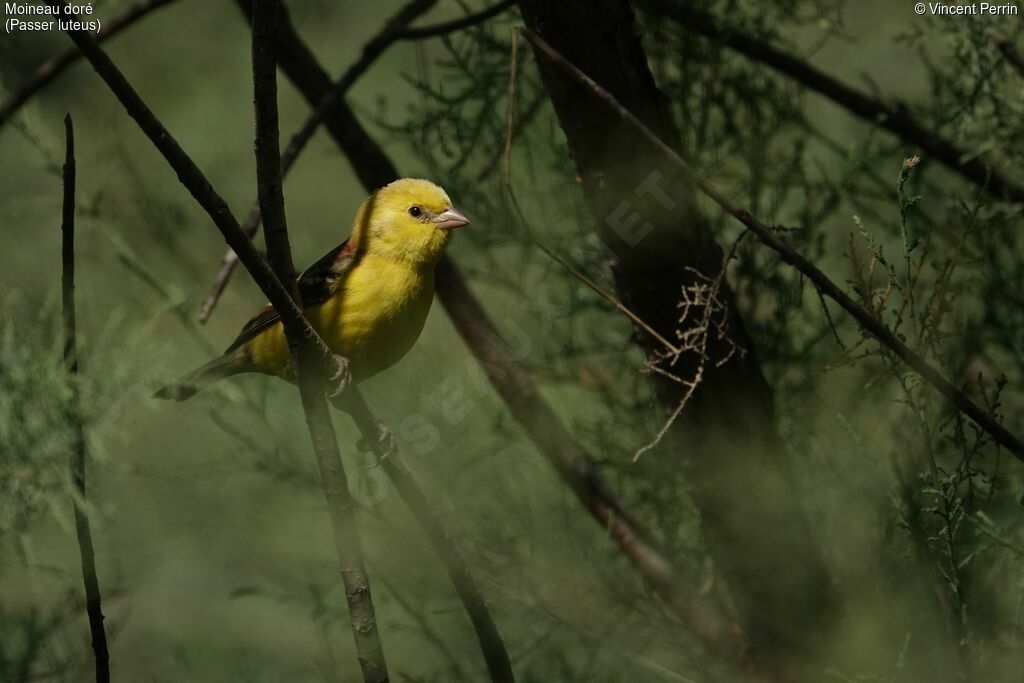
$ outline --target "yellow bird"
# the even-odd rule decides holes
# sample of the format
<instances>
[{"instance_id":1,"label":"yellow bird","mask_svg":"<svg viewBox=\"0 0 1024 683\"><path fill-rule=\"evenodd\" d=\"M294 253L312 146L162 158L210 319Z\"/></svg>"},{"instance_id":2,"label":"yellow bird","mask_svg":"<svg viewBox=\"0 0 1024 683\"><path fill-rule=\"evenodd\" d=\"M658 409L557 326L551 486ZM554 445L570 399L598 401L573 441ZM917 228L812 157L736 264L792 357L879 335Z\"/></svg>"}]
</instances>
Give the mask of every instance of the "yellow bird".
<instances>
[{"instance_id":1,"label":"yellow bird","mask_svg":"<svg viewBox=\"0 0 1024 683\"><path fill-rule=\"evenodd\" d=\"M434 290L434 267L450 240L452 230L470 223L467 217L454 207L444 190L430 181L418 179L399 179L376 191L359 207L350 237L301 274L297 281L305 315L332 351L350 360L349 372L356 383L367 379L399 361L418 339L432 302ZM183 401L215 381L237 374L255 372L292 379L289 347L278 315L268 303L250 319L223 355L157 392L157 397Z\"/></svg>"}]
</instances>

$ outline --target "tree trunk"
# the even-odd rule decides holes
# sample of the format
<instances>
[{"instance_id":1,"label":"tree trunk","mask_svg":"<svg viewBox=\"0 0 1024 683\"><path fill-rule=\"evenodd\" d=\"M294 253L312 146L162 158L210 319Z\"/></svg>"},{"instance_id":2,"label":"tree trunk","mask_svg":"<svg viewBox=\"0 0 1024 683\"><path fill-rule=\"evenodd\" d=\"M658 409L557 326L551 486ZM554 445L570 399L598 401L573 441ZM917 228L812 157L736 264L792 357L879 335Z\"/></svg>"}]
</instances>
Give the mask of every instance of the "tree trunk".
<instances>
[{"instance_id":1,"label":"tree trunk","mask_svg":"<svg viewBox=\"0 0 1024 683\"><path fill-rule=\"evenodd\" d=\"M810 654L835 617L835 599L829 577L792 484L785 449L775 426L773 396L733 304L727 282L719 297L729 306L728 336L747 352L716 368L713 362L705 367L703 380L663 442L663 450L679 456L693 498L701 511L703 535L716 563L727 580L755 661L783 677L791 678L799 660ZM722 268L723 252L697 209L693 189L676 176L662 156L586 90L568 81L539 53L535 53L541 73L578 170L585 198L597 223L596 231L611 253L614 279L620 299L666 339L675 340L682 289L695 281L687 266L713 278ZM525 23L619 100L668 144L679 149L680 139L666 99L653 81L629 5L621 0L519 0ZM682 399L684 386L654 374L656 395L669 411ZM637 330L635 337L651 361L665 350L650 334ZM708 351L712 362L727 355L729 343L710 335ZM682 378L691 377L697 366L691 357L671 369ZM657 451L643 457L669 457Z\"/></svg>"}]
</instances>

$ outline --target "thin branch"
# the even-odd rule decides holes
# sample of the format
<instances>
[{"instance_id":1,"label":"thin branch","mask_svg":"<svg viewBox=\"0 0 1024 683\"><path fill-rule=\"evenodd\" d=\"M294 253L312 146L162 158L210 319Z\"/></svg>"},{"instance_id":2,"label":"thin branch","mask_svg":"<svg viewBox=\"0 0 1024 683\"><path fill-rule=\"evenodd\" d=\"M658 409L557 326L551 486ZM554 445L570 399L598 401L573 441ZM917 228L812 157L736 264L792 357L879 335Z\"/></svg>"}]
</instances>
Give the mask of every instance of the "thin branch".
<instances>
[{"instance_id":1,"label":"thin branch","mask_svg":"<svg viewBox=\"0 0 1024 683\"><path fill-rule=\"evenodd\" d=\"M43 64L0 105L0 128L30 99L44 89L68 68L79 60L83 54L73 45ZM171 3L176 0L140 0L120 14L106 22L101 30L96 35L97 42L102 43L116 35L153 11Z\"/></svg>"},{"instance_id":2,"label":"thin branch","mask_svg":"<svg viewBox=\"0 0 1024 683\"><path fill-rule=\"evenodd\" d=\"M362 546L348 485L323 387L320 368L308 339L286 328L286 334L308 428L313 445L324 495L334 524L336 549L339 558L357 656L365 683L385 683L389 680L363 557ZM252 36L252 59L256 129L255 144L258 196L261 213L265 217L268 258L279 281L291 284L291 297L301 306L298 290L294 283L294 271L285 215L279 140L276 71L276 36L279 0L255 0L253 7Z\"/></svg>"},{"instance_id":3,"label":"thin branch","mask_svg":"<svg viewBox=\"0 0 1024 683\"><path fill-rule=\"evenodd\" d=\"M416 40L444 36L483 23L492 18L501 14L516 5L516 0L503 0L503 1L478 12L467 15L458 19L429 26L408 28L401 32L399 39L404 40Z\"/></svg>"},{"instance_id":4,"label":"thin branch","mask_svg":"<svg viewBox=\"0 0 1024 683\"><path fill-rule=\"evenodd\" d=\"M578 270L570 263L537 238L531 232L529 235L536 246L544 253L572 276L593 291L627 317L636 325L652 336L656 341L664 347L666 352L670 354L679 354L679 349L633 311L612 294L603 288L588 276ZM525 227L526 222L520 217Z\"/></svg>"},{"instance_id":5,"label":"thin branch","mask_svg":"<svg viewBox=\"0 0 1024 683\"><path fill-rule=\"evenodd\" d=\"M281 158L282 176L287 175L294 162L332 109L342 102L346 93L387 47L399 39L401 30L409 23L432 7L437 0L412 0L387 21L381 31L365 45L360 56L318 101L315 108L302 127L290 140ZM207 322L227 285L239 260L233 250L228 250L224 256L210 293L201 304L198 320L202 323ZM250 240L258 232L261 221L259 202L254 202L243 226L245 233ZM279 3L282 19L281 24L293 32L283 4ZM251 22L248 0L237 0Z\"/></svg>"},{"instance_id":6,"label":"thin branch","mask_svg":"<svg viewBox=\"0 0 1024 683\"><path fill-rule=\"evenodd\" d=\"M544 93L537 93L521 115L514 119L509 137L510 141L526 128L542 107L546 99ZM491 155L475 176L476 182L483 182L498 168L505 155L504 147L495 146Z\"/></svg>"},{"instance_id":7,"label":"thin branch","mask_svg":"<svg viewBox=\"0 0 1024 683\"><path fill-rule=\"evenodd\" d=\"M719 42L751 59L774 69L826 97L855 115L917 146L927 154L997 198L1019 203L1024 202L1024 186L996 169L969 150L959 147L922 123L901 103L888 104L865 94L841 82L804 61L740 31L718 26L711 17L687 5L665 0L646 0L648 6L657 14L674 20L686 30Z\"/></svg>"},{"instance_id":8,"label":"thin branch","mask_svg":"<svg viewBox=\"0 0 1024 683\"><path fill-rule=\"evenodd\" d=\"M699 176L679 154L665 143L610 94L571 63L539 36L528 29L521 28L522 33L542 53L571 78L588 90L653 145L695 185L700 191L748 228L764 244L778 253L782 260L795 268L811 281L822 293L835 301L857 321L861 328L887 347L998 442L1024 462L1024 443L951 383L939 371L911 349L877 318L847 295L843 290L768 227L746 211L736 206L709 183Z\"/></svg>"},{"instance_id":9,"label":"thin branch","mask_svg":"<svg viewBox=\"0 0 1024 683\"><path fill-rule=\"evenodd\" d=\"M266 224L265 235L268 261L278 279L289 287L291 296L301 308L297 286L287 227L282 184L283 171L280 150L276 71L276 37L279 2L275 0L254 0L253 5L252 38L252 62L255 123L255 139L254 144L257 180L257 202ZM295 348L301 345L302 339L288 340Z\"/></svg>"},{"instance_id":10,"label":"thin branch","mask_svg":"<svg viewBox=\"0 0 1024 683\"><path fill-rule=\"evenodd\" d=\"M62 308L65 366L70 378L71 402L70 412L74 430L69 465L74 491L73 502L75 525L80 557L97 683L110 683L110 660L104 622L91 528L87 509L86 476L87 451L75 378L79 371L76 328L75 287L75 257L74 253L76 169L73 124L70 114L65 117L66 139L66 158L63 170L62 271Z\"/></svg>"},{"instance_id":11,"label":"thin branch","mask_svg":"<svg viewBox=\"0 0 1024 683\"><path fill-rule=\"evenodd\" d=\"M696 588L678 571L604 481L592 457L578 444L529 376L508 351L495 325L471 291L454 262L443 256L436 269L437 294L450 319L516 421L593 518L683 623L713 651L734 661L746 651L738 626L719 605L698 594ZM343 102L339 102L325 122L328 131L345 154L368 192L399 177L398 170ZM331 87L331 80L295 30L283 22L279 24L279 65L312 106L316 105Z\"/></svg>"},{"instance_id":12,"label":"thin branch","mask_svg":"<svg viewBox=\"0 0 1024 683\"><path fill-rule=\"evenodd\" d=\"M648 362L648 370L666 377L682 385L684 390L676 405L653 439L635 451L632 459L635 463L643 454L655 448L665 437L688 403L703 380L705 369L710 359L708 351L708 339L713 332L719 340L724 340L729 347L724 356L715 362L714 367L720 367L731 359L737 352L744 353L728 335L727 324L727 306L722 301L719 295L728 270L729 263L736 257L736 253L747 231L741 233L723 259L721 269L715 277L711 278L688 266L686 270L694 277L694 283L684 287L678 307L682 309L678 324L690 323L688 327L676 331L680 343L671 359L672 363L687 352L697 356L696 368L690 378L682 378L662 367L659 363L662 359ZM694 309L700 312L700 319L695 325L691 320L691 313Z\"/></svg>"}]
</instances>

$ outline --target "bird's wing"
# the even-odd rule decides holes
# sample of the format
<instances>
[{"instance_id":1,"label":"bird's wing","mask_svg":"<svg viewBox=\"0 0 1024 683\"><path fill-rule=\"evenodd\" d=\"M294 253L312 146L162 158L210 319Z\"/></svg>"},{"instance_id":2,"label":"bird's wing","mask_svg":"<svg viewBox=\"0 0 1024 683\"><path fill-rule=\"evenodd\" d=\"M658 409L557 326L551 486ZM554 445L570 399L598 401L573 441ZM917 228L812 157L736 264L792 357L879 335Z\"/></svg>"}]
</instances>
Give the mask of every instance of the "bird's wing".
<instances>
[{"instance_id":1,"label":"bird's wing","mask_svg":"<svg viewBox=\"0 0 1024 683\"><path fill-rule=\"evenodd\" d=\"M304 309L328 299L336 290L338 283L357 261L357 251L352 240L347 240L327 253L297 277L297 284ZM245 325L237 337L224 353L230 353L242 345L279 321L280 316L269 302L259 310Z\"/></svg>"}]
</instances>

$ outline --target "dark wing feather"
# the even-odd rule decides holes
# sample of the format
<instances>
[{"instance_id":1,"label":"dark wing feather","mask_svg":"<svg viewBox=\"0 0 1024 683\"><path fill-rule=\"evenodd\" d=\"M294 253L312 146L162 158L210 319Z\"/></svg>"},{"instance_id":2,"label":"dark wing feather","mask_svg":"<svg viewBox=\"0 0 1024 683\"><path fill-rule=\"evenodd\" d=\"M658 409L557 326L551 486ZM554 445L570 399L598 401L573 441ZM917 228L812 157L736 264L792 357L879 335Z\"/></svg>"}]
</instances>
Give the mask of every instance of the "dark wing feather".
<instances>
[{"instance_id":1,"label":"dark wing feather","mask_svg":"<svg viewBox=\"0 0 1024 683\"><path fill-rule=\"evenodd\" d=\"M339 280L349 271L356 261L356 249L349 239L326 254L297 277L297 284L304 308L320 303L328 299L336 290ZM224 353L230 353L280 320L280 317L272 305L266 304L246 323L237 337Z\"/></svg>"}]
</instances>

